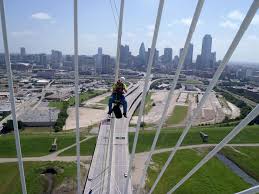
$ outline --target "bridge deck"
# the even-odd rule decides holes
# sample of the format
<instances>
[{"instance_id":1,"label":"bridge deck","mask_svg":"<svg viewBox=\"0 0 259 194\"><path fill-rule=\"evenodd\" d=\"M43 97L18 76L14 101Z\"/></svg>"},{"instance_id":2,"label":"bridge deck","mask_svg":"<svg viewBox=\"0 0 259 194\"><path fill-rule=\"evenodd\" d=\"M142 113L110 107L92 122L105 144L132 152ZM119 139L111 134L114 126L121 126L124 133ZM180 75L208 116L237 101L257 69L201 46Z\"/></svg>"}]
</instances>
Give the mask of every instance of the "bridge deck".
<instances>
[{"instance_id":1,"label":"bridge deck","mask_svg":"<svg viewBox=\"0 0 259 194\"><path fill-rule=\"evenodd\" d=\"M95 150L92 162L86 184L84 190L83 194L88 194L92 189L92 193L107 193L109 185L107 181L108 181L109 166L109 155L110 157L109 142L110 132L112 128L114 129L113 144L111 174L110 193L114 194L118 193L122 193L125 185L126 180L125 173L127 173L129 162L128 137L128 127L130 119L134 112L137 106L140 101L139 97L142 92L143 88L143 82L139 85L133 86L128 92L128 96L126 97L128 102L128 118L116 119L111 118L109 122L106 120L102 121L99 129L99 133ZM130 182L128 192L129 194L133 193L132 192L131 180Z\"/></svg>"}]
</instances>

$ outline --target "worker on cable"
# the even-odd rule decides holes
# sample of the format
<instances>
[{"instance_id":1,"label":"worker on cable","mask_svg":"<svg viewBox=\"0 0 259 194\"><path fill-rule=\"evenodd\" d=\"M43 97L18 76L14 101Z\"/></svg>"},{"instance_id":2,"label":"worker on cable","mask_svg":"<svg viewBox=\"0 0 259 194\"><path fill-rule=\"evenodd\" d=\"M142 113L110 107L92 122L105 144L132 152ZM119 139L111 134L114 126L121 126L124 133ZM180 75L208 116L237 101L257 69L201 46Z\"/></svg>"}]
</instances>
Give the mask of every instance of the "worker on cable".
<instances>
[{"instance_id":1,"label":"worker on cable","mask_svg":"<svg viewBox=\"0 0 259 194\"><path fill-rule=\"evenodd\" d=\"M113 83L112 90L112 94L110 98L109 97L109 102L108 104L109 108L108 115L111 115L112 111L112 103L114 103L117 99L122 104L123 108L123 115L126 119L127 117L127 102L124 95L123 94L127 92L126 86L125 83L125 79L126 78L122 77L114 84Z\"/></svg>"}]
</instances>

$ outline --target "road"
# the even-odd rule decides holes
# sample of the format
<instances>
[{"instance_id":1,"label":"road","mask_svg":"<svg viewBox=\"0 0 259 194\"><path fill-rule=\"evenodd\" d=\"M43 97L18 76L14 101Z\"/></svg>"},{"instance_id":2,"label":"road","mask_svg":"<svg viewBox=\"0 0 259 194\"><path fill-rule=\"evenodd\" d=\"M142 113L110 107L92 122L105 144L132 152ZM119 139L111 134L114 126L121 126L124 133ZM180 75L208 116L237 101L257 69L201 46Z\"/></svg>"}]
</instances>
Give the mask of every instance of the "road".
<instances>
[{"instance_id":1,"label":"road","mask_svg":"<svg viewBox=\"0 0 259 194\"><path fill-rule=\"evenodd\" d=\"M52 80L51 83L50 81L46 87L42 89L42 91L40 99L38 101L38 97L32 97L26 101L25 101L22 103L16 106L16 116L17 118L22 114L29 109L33 110L38 107L40 103L41 103L45 96L45 94L47 90L53 82ZM12 119L12 115L10 114L1 121L0 122L0 126L8 120Z\"/></svg>"},{"instance_id":2,"label":"road","mask_svg":"<svg viewBox=\"0 0 259 194\"><path fill-rule=\"evenodd\" d=\"M143 81L129 88L128 93L126 97L128 104L128 119L123 118L121 119L110 119L109 121L105 120L100 124L99 133L95 150L87 181L84 190L84 194L88 194L92 188L93 193L108 193L108 187L113 194L122 192L126 179L123 174L127 171L129 159L128 142L128 127L129 121L139 100L133 104L134 100L142 94L143 88ZM112 147L109 146L111 141L110 134L112 128L114 130L113 141ZM129 192L131 192L131 183L129 187ZM108 180L110 176L110 183ZM110 163L112 164L110 169Z\"/></svg>"},{"instance_id":3,"label":"road","mask_svg":"<svg viewBox=\"0 0 259 194\"><path fill-rule=\"evenodd\" d=\"M77 144L73 144L63 149L51 154L45 156L35 157L23 157L23 160L26 161L64 161L68 162L77 160L76 159L76 156L58 156L60 153L65 151L76 145ZM181 146L180 145L179 150L183 150L188 149L199 148L214 147L218 144L199 144L195 145L191 145ZM259 147L259 143L251 143L249 144L227 144L226 147ZM17 162L17 158L0 158L0 163L6 163L13 162ZM154 154L157 154L171 151L175 148L161 148L163 149L158 149L154 151ZM81 160L83 160L90 161L92 158L92 156L81 156ZM136 154L136 157L140 156L144 156L148 154L148 152L142 152ZM95 137L94 136L90 136L80 141L81 143L90 139L91 138Z\"/></svg>"},{"instance_id":4,"label":"road","mask_svg":"<svg viewBox=\"0 0 259 194\"><path fill-rule=\"evenodd\" d=\"M114 135L113 147L112 160L111 180L110 189L110 194L116 194L123 193L126 182L125 172L127 174L129 162L129 158L128 133L128 128L130 120L139 103L141 102L141 94L143 90L144 84L144 82L141 82L139 88L127 98L128 103L132 105L133 106L129 106L128 113L128 117L127 119L115 120ZM132 194L132 189L131 178L129 183L128 190L128 194Z\"/></svg>"}]
</instances>

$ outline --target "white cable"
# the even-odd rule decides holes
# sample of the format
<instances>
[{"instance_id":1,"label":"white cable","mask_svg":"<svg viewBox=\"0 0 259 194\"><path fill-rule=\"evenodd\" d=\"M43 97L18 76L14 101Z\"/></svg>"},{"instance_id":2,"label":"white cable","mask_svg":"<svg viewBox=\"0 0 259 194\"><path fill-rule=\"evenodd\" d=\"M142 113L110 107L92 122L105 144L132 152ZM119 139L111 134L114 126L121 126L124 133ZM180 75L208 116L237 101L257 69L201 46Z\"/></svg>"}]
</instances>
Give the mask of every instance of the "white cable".
<instances>
[{"instance_id":1,"label":"white cable","mask_svg":"<svg viewBox=\"0 0 259 194\"><path fill-rule=\"evenodd\" d=\"M248 189L241 191L235 194L255 194L259 192L259 185L252 187Z\"/></svg>"},{"instance_id":2,"label":"white cable","mask_svg":"<svg viewBox=\"0 0 259 194\"><path fill-rule=\"evenodd\" d=\"M140 184L137 189L137 193L141 192L140 191L140 188L142 188L144 183L147 170L149 165L156 146L161 129L165 121L169 105L170 105L174 92L183 64L184 61L188 51L190 42L192 38L193 33L196 27L204 2L204 0L199 0L197 5L195 11L192 21L186 40L183 51L183 55L180 56L179 64L176 71L172 86L168 95L167 98L160 121L158 128L156 131L156 134L153 141L152 146L147 158L140 181Z\"/></svg>"},{"instance_id":3,"label":"white cable","mask_svg":"<svg viewBox=\"0 0 259 194\"><path fill-rule=\"evenodd\" d=\"M156 186L160 180L166 169L170 163L186 135L191 127L192 123L196 118L197 114L198 115L206 101L213 88L218 80L221 74L233 53L241 39L244 33L247 29L253 18L258 8L259 2L259 0L255 0L251 6L239 29L236 35L229 48L220 64L211 81L202 98L193 114L188 118L186 126L176 144L169 157L158 176L153 185L149 193L150 194L153 192Z\"/></svg>"},{"instance_id":4,"label":"white cable","mask_svg":"<svg viewBox=\"0 0 259 194\"><path fill-rule=\"evenodd\" d=\"M130 180L131 175L131 171L135 154L136 147L138 139L139 132L141 119L143 114L145 104L145 100L147 92L149 85L150 77L153 61L155 50L158 34L161 18L163 10L164 2L164 0L160 0L158 9L157 14L155 27L153 37L152 43L151 50L148 63L144 86L143 90L141 103L137 122L137 126L135 134L134 141L131 154L130 159L128 170L128 177L127 177L125 186L124 190L124 194L127 194L128 190L129 178Z\"/></svg>"},{"instance_id":5,"label":"white cable","mask_svg":"<svg viewBox=\"0 0 259 194\"><path fill-rule=\"evenodd\" d=\"M116 122L116 121L113 117L111 123L110 127L109 142L109 157L108 164L110 168L109 167L108 175L108 179L107 183L108 185L107 184L108 193L110 193L111 187L111 182L112 166L113 150L113 145L114 133ZM113 113L112 114L113 116Z\"/></svg>"},{"instance_id":6,"label":"white cable","mask_svg":"<svg viewBox=\"0 0 259 194\"><path fill-rule=\"evenodd\" d=\"M119 194L121 194L121 193L119 189L118 185L114 176L112 176L113 179L115 184L115 188L116 188Z\"/></svg>"},{"instance_id":7,"label":"white cable","mask_svg":"<svg viewBox=\"0 0 259 194\"><path fill-rule=\"evenodd\" d=\"M118 10L116 3L116 0L113 0L114 5L117 17L119 17Z\"/></svg>"},{"instance_id":8,"label":"white cable","mask_svg":"<svg viewBox=\"0 0 259 194\"><path fill-rule=\"evenodd\" d=\"M22 185L22 192L23 194L27 194L26 184L24 171L22 155L21 149L19 132L16 114L16 110L14 93L13 84L12 72L10 58L8 44L7 32L5 15L4 4L3 0L0 0L1 21L2 27L2 33L4 46L5 56L5 60L7 72L8 80L8 85L10 97L9 98L11 105L11 111L13 123L14 132L15 136L15 140L17 156L19 169L21 185Z\"/></svg>"},{"instance_id":9,"label":"white cable","mask_svg":"<svg viewBox=\"0 0 259 194\"><path fill-rule=\"evenodd\" d=\"M74 55L75 73L75 108L76 126L76 145L77 163L77 193L80 194L81 194L81 183L80 162L80 137L79 118L79 88L78 86L79 82L78 63L78 4L77 0L74 0Z\"/></svg>"},{"instance_id":10,"label":"white cable","mask_svg":"<svg viewBox=\"0 0 259 194\"><path fill-rule=\"evenodd\" d=\"M114 20L114 22L116 26L116 29L118 27L117 20L115 16L114 11L111 0L109 0L109 1L111 8Z\"/></svg>"},{"instance_id":11,"label":"white cable","mask_svg":"<svg viewBox=\"0 0 259 194\"><path fill-rule=\"evenodd\" d=\"M172 193L176 190L187 180L204 165L209 160L217 153L230 141L245 127L259 114L259 105L257 105L239 124L223 139L220 143L201 160L188 174L175 185L167 194L171 194Z\"/></svg>"},{"instance_id":12,"label":"white cable","mask_svg":"<svg viewBox=\"0 0 259 194\"><path fill-rule=\"evenodd\" d=\"M119 74L120 58L120 50L121 44L122 30L124 7L124 0L121 0L120 9L119 27L118 29L117 46L116 60L115 69L115 82L117 82ZM113 146L113 145L114 127L111 128L110 143L110 158L109 165L110 167L112 166L112 162ZM108 178L108 194L110 191L111 171L111 167L110 170L110 172Z\"/></svg>"},{"instance_id":13,"label":"white cable","mask_svg":"<svg viewBox=\"0 0 259 194\"><path fill-rule=\"evenodd\" d=\"M120 9L119 27L118 30L117 45L116 61L115 72L115 83L118 79L119 74L120 58L120 49L121 45L122 29L123 16L124 10L124 0L121 0Z\"/></svg>"}]
</instances>

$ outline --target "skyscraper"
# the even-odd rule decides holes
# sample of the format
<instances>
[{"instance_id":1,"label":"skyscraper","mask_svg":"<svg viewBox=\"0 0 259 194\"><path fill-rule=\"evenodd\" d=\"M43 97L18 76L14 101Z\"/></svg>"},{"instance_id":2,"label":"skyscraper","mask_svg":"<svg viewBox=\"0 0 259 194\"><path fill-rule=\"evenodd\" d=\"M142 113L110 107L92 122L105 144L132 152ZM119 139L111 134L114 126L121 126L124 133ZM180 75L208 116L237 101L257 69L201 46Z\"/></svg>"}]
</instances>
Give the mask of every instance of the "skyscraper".
<instances>
[{"instance_id":1,"label":"skyscraper","mask_svg":"<svg viewBox=\"0 0 259 194\"><path fill-rule=\"evenodd\" d=\"M212 38L211 35L207 34L203 37L202 45L201 58L201 68L205 68L209 67L210 63L211 55L212 42Z\"/></svg>"},{"instance_id":2,"label":"skyscraper","mask_svg":"<svg viewBox=\"0 0 259 194\"><path fill-rule=\"evenodd\" d=\"M153 58L153 65L157 65L159 57L159 52L155 47L155 52ZM146 57L145 55L146 61L146 65L148 62L151 51L151 48L148 48L148 51L146 53Z\"/></svg>"},{"instance_id":3,"label":"skyscraper","mask_svg":"<svg viewBox=\"0 0 259 194\"><path fill-rule=\"evenodd\" d=\"M193 44L190 43L187 54L186 55L185 60L183 64L183 69L188 69L189 66L192 65L193 55ZM183 47L182 49L181 47L179 56L181 56L183 53Z\"/></svg>"},{"instance_id":4,"label":"skyscraper","mask_svg":"<svg viewBox=\"0 0 259 194\"><path fill-rule=\"evenodd\" d=\"M165 63L171 63L172 62L172 58L173 52L172 48L164 48L164 52L163 61Z\"/></svg>"},{"instance_id":5,"label":"skyscraper","mask_svg":"<svg viewBox=\"0 0 259 194\"><path fill-rule=\"evenodd\" d=\"M130 55L129 46L128 45L122 46L124 45L121 45L120 50L120 62L127 64L128 64Z\"/></svg>"},{"instance_id":6,"label":"skyscraper","mask_svg":"<svg viewBox=\"0 0 259 194\"><path fill-rule=\"evenodd\" d=\"M102 60L102 73L104 74L108 74L112 72L111 61L111 59L109 55L103 55Z\"/></svg>"},{"instance_id":7,"label":"skyscraper","mask_svg":"<svg viewBox=\"0 0 259 194\"><path fill-rule=\"evenodd\" d=\"M57 50L52 50L51 53L51 62L53 66L58 67L59 67L62 62L62 52Z\"/></svg>"},{"instance_id":8,"label":"skyscraper","mask_svg":"<svg viewBox=\"0 0 259 194\"><path fill-rule=\"evenodd\" d=\"M40 58L39 65L45 67L43 68L47 68L47 55L45 54L40 54L39 57Z\"/></svg>"},{"instance_id":9,"label":"skyscraper","mask_svg":"<svg viewBox=\"0 0 259 194\"><path fill-rule=\"evenodd\" d=\"M139 57L142 64L144 64L146 60L145 57L145 51L146 53L144 43L142 42L140 47L139 50Z\"/></svg>"},{"instance_id":10,"label":"skyscraper","mask_svg":"<svg viewBox=\"0 0 259 194\"><path fill-rule=\"evenodd\" d=\"M21 47L20 50L21 59L24 60L26 55L26 49L23 47Z\"/></svg>"},{"instance_id":11,"label":"skyscraper","mask_svg":"<svg viewBox=\"0 0 259 194\"><path fill-rule=\"evenodd\" d=\"M102 71L102 49L100 46L98 49L98 54L96 56L96 73L100 74Z\"/></svg>"}]
</instances>

